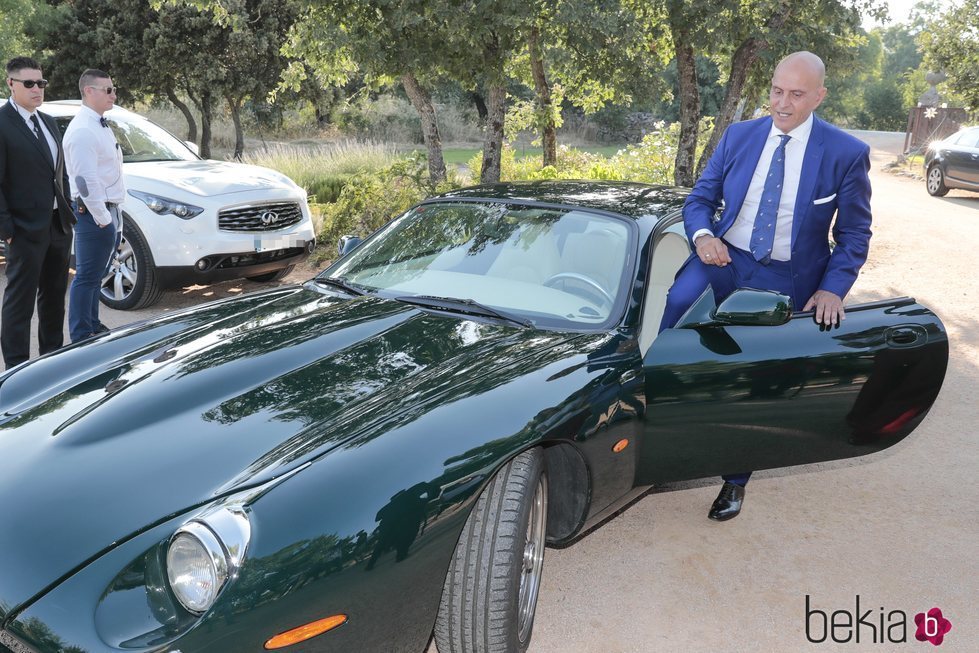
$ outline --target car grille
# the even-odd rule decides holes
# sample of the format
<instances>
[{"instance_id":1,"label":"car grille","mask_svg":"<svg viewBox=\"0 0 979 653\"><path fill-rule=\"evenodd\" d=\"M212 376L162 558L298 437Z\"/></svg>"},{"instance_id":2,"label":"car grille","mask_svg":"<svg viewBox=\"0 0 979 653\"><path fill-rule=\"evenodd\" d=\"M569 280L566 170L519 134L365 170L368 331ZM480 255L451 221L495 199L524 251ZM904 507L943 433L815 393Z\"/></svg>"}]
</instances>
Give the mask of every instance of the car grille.
<instances>
[{"instance_id":1,"label":"car grille","mask_svg":"<svg viewBox=\"0 0 979 653\"><path fill-rule=\"evenodd\" d=\"M304 217L299 203L272 203L268 204L241 206L233 208L224 209L219 212L218 224L220 230L239 232L263 232L279 230L299 223Z\"/></svg>"}]
</instances>

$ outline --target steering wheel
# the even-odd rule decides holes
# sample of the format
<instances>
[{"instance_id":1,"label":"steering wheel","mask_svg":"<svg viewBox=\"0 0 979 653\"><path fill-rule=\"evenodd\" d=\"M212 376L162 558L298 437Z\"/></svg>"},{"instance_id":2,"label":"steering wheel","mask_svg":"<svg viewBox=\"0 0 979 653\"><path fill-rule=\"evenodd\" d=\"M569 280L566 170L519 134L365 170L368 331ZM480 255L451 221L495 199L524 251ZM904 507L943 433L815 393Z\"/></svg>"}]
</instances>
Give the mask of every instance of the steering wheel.
<instances>
[{"instance_id":1,"label":"steering wheel","mask_svg":"<svg viewBox=\"0 0 979 653\"><path fill-rule=\"evenodd\" d=\"M569 280L578 281L596 291L608 305L614 304L614 299L602 285L592 278L582 274L573 272L561 272L553 275L544 281L543 285L549 287L554 287L553 283L558 281ZM591 297L586 297L586 299L591 299Z\"/></svg>"}]
</instances>

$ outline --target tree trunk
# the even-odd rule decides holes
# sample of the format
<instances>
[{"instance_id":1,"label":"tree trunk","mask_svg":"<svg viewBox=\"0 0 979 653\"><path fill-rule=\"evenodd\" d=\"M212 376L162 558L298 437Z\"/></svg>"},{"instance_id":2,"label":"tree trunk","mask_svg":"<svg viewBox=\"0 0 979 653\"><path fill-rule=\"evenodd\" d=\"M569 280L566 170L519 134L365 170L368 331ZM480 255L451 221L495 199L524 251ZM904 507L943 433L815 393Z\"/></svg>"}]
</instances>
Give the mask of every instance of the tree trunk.
<instances>
[{"instance_id":1,"label":"tree trunk","mask_svg":"<svg viewBox=\"0 0 979 653\"><path fill-rule=\"evenodd\" d=\"M177 107L179 111L183 114L188 126L186 140L197 143L197 126L196 121L191 110L185 103L181 101L172 88L166 88L164 92L172 104Z\"/></svg>"},{"instance_id":2,"label":"tree trunk","mask_svg":"<svg viewBox=\"0 0 979 653\"><path fill-rule=\"evenodd\" d=\"M424 140L428 150L428 158L430 181L432 186L446 180L446 169L437 119L430 93L420 85L413 73L409 72L403 75L401 79L404 88L413 106L420 116Z\"/></svg>"},{"instance_id":3,"label":"tree trunk","mask_svg":"<svg viewBox=\"0 0 979 653\"><path fill-rule=\"evenodd\" d=\"M480 125L485 125L488 115L488 109L484 97L478 92L470 92L469 95L477 111Z\"/></svg>"},{"instance_id":4,"label":"tree trunk","mask_svg":"<svg viewBox=\"0 0 979 653\"><path fill-rule=\"evenodd\" d=\"M326 100L326 92L317 79L315 71L309 64L304 62L302 65L306 76L301 85L300 89L301 93L309 100L313 107L317 123L319 127L326 127L329 123L329 111L330 107Z\"/></svg>"},{"instance_id":5,"label":"tree trunk","mask_svg":"<svg viewBox=\"0 0 979 653\"><path fill-rule=\"evenodd\" d=\"M212 135L211 130L213 101L210 91L202 91L199 108L201 113L201 131L200 154L202 158L209 159L211 156L211 147L210 149Z\"/></svg>"},{"instance_id":6,"label":"tree trunk","mask_svg":"<svg viewBox=\"0 0 979 653\"><path fill-rule=\"evenodd\" d=\"M235 148L233 156L234 160L241 162L244 148L244 137L240 114L240 110L242 98L229 98L227 100L232 117L235 130Z\"/></svg>"},{"instance_id":7,"label":"tree trunk","mask_svg":"<svg viewBox=\"0 0 979 653\"><path fill-rule=\"evenodd\" d=\"M674 30L673 35L678 76L678 89L680 104L680 131L674 170L674 184L681 186L692 187L696 181L695 166L700 114L700 102L695 57L687 30Z\"/></svg>"},{"instance_id":8,"label":"tree trunk","mask_svg":"<svg viewBox=\"0 0 979 653\"><path fill-rule=\"evenodd\" d=\"M539 118L539 125L543 148L543 166L556 166L556 128L553 113L551 91L546 76L542 52L540 45L540 32L539 27L535 25L531 30L528 44L531 68L537 95Z\"/></svg>"},{"instance_id":9,"label":"tree trunk","mask_svg":"<svg viewBox=\"0 0 979 653\"><path fill-rule=\"evenodd\" d=\"M697 164L697 175L701 173L727 127L731 124L739 103L750 70L757 60L761 52L770 47L767 40L752 37L746 40L738 48L732 58L729 76L724 99L709 139ZM777 33L784 25L792 10L791 2L783 1L776 9L774 14L767 20L766 33Z\"/></svg>"},{"instance_id":10,"label":"tree trunk","mask_svg":"<svg viewBox=\"0 0 979 653\"><path fill-rule=\"evenodd\" d=\"M480 181L484 183L499 183L501 176L501 165L507 93L503 80L491 82L488 89L488 116L485 131L482 166Z\"/></svg>"}]
</instances>

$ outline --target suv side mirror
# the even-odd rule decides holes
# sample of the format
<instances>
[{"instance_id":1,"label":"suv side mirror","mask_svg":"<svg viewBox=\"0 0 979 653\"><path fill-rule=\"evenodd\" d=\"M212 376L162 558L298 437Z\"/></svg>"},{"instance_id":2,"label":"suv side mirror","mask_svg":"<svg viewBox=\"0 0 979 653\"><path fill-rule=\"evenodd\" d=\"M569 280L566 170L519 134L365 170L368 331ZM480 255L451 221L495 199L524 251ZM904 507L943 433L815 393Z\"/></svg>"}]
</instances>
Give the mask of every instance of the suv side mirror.
<instances>
[{"instance_id":1,"label":"suv side mirror","mask_svg":"<svg viewBox=\"0 0 979 653\"><path fill-rule=\"evenodd\" d=\"M362 238L352 235L344 235L339 238L338 245L338 250L340 257L345 255L357 247L363 240Z\"/></svg>"},{"instance_id":2,"label":"suv side mirror","mask_svg":"<svg viewBox=\"0 0 979 653\"><path fill-rule=\"evenodd\" d=\"M200 154L200 148L195 142L187 140L189 141L184 141L184 144L195 154L199 156Z\"/></svg>"},{"instance_id":3,"label":"suv side mirror","mask_svg":"<svg viewBox=\"0 0 979 653\"><path fill-rule=\"evenodd\" d=\"M743 288L734 291L712 312L711 317L717 323L728 325L757 326L776 326L784 324L791 318L792 310L791 297L772 291Z\"/></svg>"}]
</instances>

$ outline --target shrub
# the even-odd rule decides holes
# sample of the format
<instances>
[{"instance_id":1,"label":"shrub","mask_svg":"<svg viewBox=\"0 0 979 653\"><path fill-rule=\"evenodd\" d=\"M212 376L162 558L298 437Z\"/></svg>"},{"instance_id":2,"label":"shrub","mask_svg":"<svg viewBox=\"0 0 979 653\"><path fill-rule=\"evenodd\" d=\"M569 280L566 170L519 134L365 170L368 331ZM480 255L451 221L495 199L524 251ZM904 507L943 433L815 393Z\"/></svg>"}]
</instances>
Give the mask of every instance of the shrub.
<instances>
[{"instance_id":1,"label":"shrub","mask_svg":"<svg viewBox=\"0 0 979 653\"><path fill-rule=\"evenodd\" d=\"M673 183L673 172L679 133L679 123L658 123L657 130L646 135L639 144L630 145L610 157L585 152L562 145L557 148L557 166L542 167L542 156L532 156L516 159L515 152L509 145L505 145L501 158L501 181L559 179L626 180L669 185ZM699 157L708 138L713 120L708 118L701 122L697 156ZM468 163L474 177L478 177L481 171L482 153L477 153Z\"/></svg>"},{"instance_id":2,"label":"shrub","mask_svg":"<svg viewBox=\"0 0 979 653\"><path fill-rule=\"evenodd\" d=\"M395 146L351 141L346 141L326 145L302 146L274 145L258 151L244 153L243 162L267 167L283 173L308 192L312 203L326 204L337 201L344 186L356 175L363 172L375 173L388 167L398 159Z\"/></svg>"},{"instance_id":3,"label":"shrub","mask_svg":"<svg viewBox=\"0 0 979 653\"><path fill-rule=\"evenodd\" d=\"M422 152L413 152L402 156L383 169L372 171L360 171L350 177L334 202L324 206L322 224L318 233L318 241L331 248L341 235L354 234L363 237L368 235L427 196L459 187L461 183L451 171L448 180L434 187L429 184L427 160Z\"/></svg>"}]
</instances>

